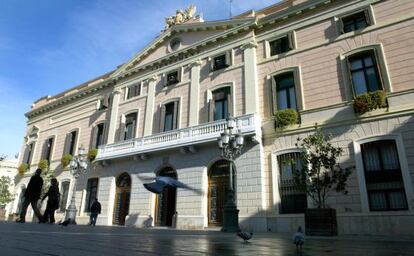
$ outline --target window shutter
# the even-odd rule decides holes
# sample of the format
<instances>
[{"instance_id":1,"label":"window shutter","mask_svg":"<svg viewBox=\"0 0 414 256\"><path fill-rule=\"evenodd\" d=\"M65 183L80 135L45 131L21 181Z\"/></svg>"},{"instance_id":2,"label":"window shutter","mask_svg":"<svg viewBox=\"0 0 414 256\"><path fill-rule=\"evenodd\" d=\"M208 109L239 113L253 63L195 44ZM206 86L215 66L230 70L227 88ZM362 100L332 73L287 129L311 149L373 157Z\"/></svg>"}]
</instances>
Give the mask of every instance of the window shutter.
<instances>
[{"instance_id":1,"label":"window shutter","mask_svg":"<svg viewBox=\"0 0 414 256\"><path fill-rule=\"evenodd\" d=\"M35 143L34 142L29 145L31 145L30 148L30 152L28 152L28 164L31 164L33 158L35 146Z\"/></svg>"},{"instance_id":2,"label":"window shutter","mask_svg":"<svg viewBox=\"0 0 414 256\"><path fill-rule=\"evenodd\" d=\"M233 62L232 58L233 56L232 57L233 50L231 49L227 51L226 50L225 57L225 63L227 67L231 66Z\"/></svg>"},{"instance_id":3,"label":"window shutter","mask_svg":"<svg viewBox=\"0 0 414 256\"><path fill-rule=\"evenodd\" d=\"M67 135L66 133L65 144L63 153L64 155L69 153L70 141L70 133L68 133Z\"/></svg>"},{"instance_id":4,"label":"window shutter","mask_svg":"<svg viewBox=\"0 0 414 256\"><path fill-rule=\"evenodd\" d=\"M214 99L210 99L208 104L209 104L208 108L209 108L208 120L209 122L214 121L214 115L215 107L215 103Z\"/></svg>"},{"instance_id":5,"label":"window shutter","mask_svg":"<svg viewBox=\"0 0 414 256\"><path fill-rule=\"evenodd\" d=\"M178 73L177 78L178 82L181 82L182 81L182 77L184 68L182 67L180 67L177 72Z\"/></svg>"},{"instance_id":6,"label":"window shutter","mask_svg":"<svg viewBox=\"0 0 414 256\"><path fill-rule=\"evenodd\" d=\"M136 138L136 133L137 117L137 111L134 116L134 119L132 123L132 138Z\"/></svg>"},{"instance_id":7,"label":"window shutter","mask_svg":"<svg viewBox=\"0 0 414 256\"><path fill-rule=\"evenodd\" d=\"M96 105L96 109L99 110L101 109L102 100L100 99L98 99Z\"/></svg>"},{"instance_id":8,"label":"window shutter","mask_svg":"<svg viewBox=\"0 0 414 256\"><path fill-rule=\"evenodd\" d=\"M47 159L46 159L48 144L48 139L46 139L43 144L41 155L41 160L44 159L49 160Z\"/></svg>"},{"instance_id":9,"label":"window shutter","mask_svg":"<svg viewBox=\"0 0 414 256\"><path fill-rule=\"evenodd\" d=\"M367 26L369 26L373 24L373 22L369 13L369 10L367 9L363 11L365 12L364 13L367 24Z\"/></svg>"},{"instance_id":10,"label":"window shutter","mask_svg":"<svg viewBox=\"0 0 414 256\"><path fill-rule=\"evenodd\" d=\"M168 83L167 79L167 75L165 72L162 76L162 85L163 87L167 87L168 86L167 81Z\"/></svg>"},{"instance_id":11,"label":"window shutter","mask_svg":"<svg viewBox=\"0 0 414 256\"><path fill-rule=\"evenodd\" d=\"M265 57L267 58L271 56L270 51L270 42L268 41L264 41L265 47Z\"/></svg>"},{"instance_id":12,"label":"window shutter","mask_svg":"<svg viewBox=\"0 0 414 256\"><path fill-rule=\"evenodd\" d=\"M121 141L125 140L126 119L126 117L123 113L123 115L121 115L120 127L119 131L120 129L119 136L119 141Z\"/></svg>"},{"instance_id":13,"label":"window shutter","mask_svg":"<svg viewBox=\"0 0 414 256\"><path fill-rule=\"evenodd\" d=\"M163 132L164 131L165 119L166 108L165 105L161 105L160 110L160 125L159 132Z\"/></svg>"},{"instance_id":14,"label":"window shutter","mask_svg":"<svg viewBox=\"0 0 414 256\"><path fill-rule=\"evenodd\" d=\"M338 18L338 21L337 22L340 33L340 34L344 34L345 33L344 31L344 27L343 20L342 18Z\"/></svg>"},{"instance_id":15,"label":"window shutter","mask_svg":"<svg viewBox=\"0 0 414 256\"><path fill-rule=\"evenodd\" d=\"M109 108L109 104L110 98L109 100L109 95L105 95L103 99L103 104L102 102L103 107L108 108Z\"/></svg>"},{"instance_id":16,"label":"window shutter","mask_svg":"<svg viewBox=\"0 0 414 256\"><path fill-rule=\"evenodd\" d=\"M215 69L214 64L214 58L211 58L209 59L210 71L214 71L214 67Z\"/></svg>"},{"instance_id":17,"label":"window shutter","mask_svg":"<svg viewBox=\"0 0 414 256\"><path fill-rule=\"evenodd\" d=\"M289 50L291 50L295 49L294 31L292 31L287 34L287 35Z\"/></svg>"},{"instance_id":18,"label":"window shutter","mask_svg":"<svg viewBox=\"0 0 414 256\"><path fill-rule=\"evenodd\" d=\"M228 107L227 105L228 111L227 117L229 117L229 115L233 117L234 117L234 114L235 112L233 108L233 98L232 94L228 93L230 94L227 94L227 101Z\"/></svg>"},{"instance_id":19,"label":"window shutter","mask_svg":"<svg viewBox=\"0 0 414 256\"><path fill-rule=\"evenodd\" d=\"M28 160L29 156L29 150L30 144L26 145L23 158L23 163L29 163L29 158Z\"/></svg>"},{"instance_id":20,"label":"window shutter","mask_svg":"<svg viewBox=\"0 0 414 256\"><path fill-rule=\"evenodd\" d=\"M97 140L98 128L97 124L94 128L93 126L91 137L90 146L89 148L91 149L96 148Z\"/></svg>"},{"instance_id":21,"label":"window shutter","mask_svg":"<svg viewBox=\"0 0 414 256\"><path fill-rule=\"evenodd\" d=\"M353 97L354 99L356 95L354 86L352 78L351 70L351 66L349 58L351 56L347 56L345 62L346 60L346 70L348 71L346 71L348 75L349 83L351 85L351 89Z\"/></svg>"},{"instance_id":22,"label":"window shutter","mask_svg":"<svg viewBox=\"0 0 414 256\"><path fill-rule=\"evenodd\" d=\"M179 101L175 101L174 104L173 120L173 129L177 129L178 117L178 105Z\"/></svg>"},{"instance_id":23,"label":"window shutter","mask_svg":"<svg viewBox=\"0 0 414 256\"><path fill-rule=\"evenodd\" d=\"M130 87L126 87L125 90L125 100L127 100L132 97L130 97L131 95L131 88Z\"/></svg>"},{"instance_id":24,"label":"window shutter","mask_svg":"<svg viewBox=\"0 0 414 256\"><path fill-rule=\"evenodd\" d=\"M377 49L373 49L372 52L373 61L375 62L376 69L378 76L379 81L380 83L381 89L385 91L383 79L380 65L379 64L379 55Z\"/></svg>"},{"instance_id":25,"label":"window shutter","mask_svg":"<svg viewBox=\"0 0 414 256\"><path fill-rule=\"evenodd\" d=\"M277 110L277 95L276 95L277 93L276 82L274 77L270 77L271 81L271 87L272 103L272 108L273 114L275 114Z\"/></svg>"}]
</instances>

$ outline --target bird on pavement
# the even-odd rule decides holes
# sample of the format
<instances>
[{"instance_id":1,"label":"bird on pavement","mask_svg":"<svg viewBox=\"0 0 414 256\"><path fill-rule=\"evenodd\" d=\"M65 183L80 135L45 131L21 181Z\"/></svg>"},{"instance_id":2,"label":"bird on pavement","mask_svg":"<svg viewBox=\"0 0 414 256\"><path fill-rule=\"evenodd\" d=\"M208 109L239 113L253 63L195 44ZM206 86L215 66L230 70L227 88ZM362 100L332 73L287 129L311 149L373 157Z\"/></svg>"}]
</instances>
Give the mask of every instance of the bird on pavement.
<instances>
[{"instance_id":1,"label":"bird on pavement","mask_svg":"<svg viewBox=\"0 0 414 256\"><path fill-rule=\"evenodd\" d=\"M143 184L145 188L151 192L158 194L162 193L165 187L176 187L194 191L201 194L201 190L193 188L183 183L172 177L164 176L149 177L141 176L137 176L142 180L140 181L147 182ZM148 181L152 181L153 182L148 182Z\"/></svg>"},{"instance_id":2,"label":"bird on pavement","mask_svg":"<svg viewBox=\"0 0 414 256\"><path fill-rule=\"evenodd\" d=\"M297 251L301 251L302 249L302 245L304 244L305 240L305 236L302 230L302 228L303 227L299 226L297 231L293 236L293 242L296 246Z\"/></svg>"},{"instance_id":3,"label":"bird on pavement","mask_svg":"<svg viewBox=\"0 0 414 256\"><path fill-rule=\"evenodd\" d=\"M71 220L69 217L68 219L58 224L64 226L68 226L70 224Z\"/></svg>"},{"instance_id":4,"label":"bird on pavement","mask_svg":"<svg viewBox=\"0 0 414 256\"><path fill-rule=\"evenodd\" d=\"M237 237L238 236L244 240L244 243L247 243L249 239L250 240L252 238L253 234L253 232L248 232L250 233L241 231L237 233Z\"/></svg>"}]
</instances>

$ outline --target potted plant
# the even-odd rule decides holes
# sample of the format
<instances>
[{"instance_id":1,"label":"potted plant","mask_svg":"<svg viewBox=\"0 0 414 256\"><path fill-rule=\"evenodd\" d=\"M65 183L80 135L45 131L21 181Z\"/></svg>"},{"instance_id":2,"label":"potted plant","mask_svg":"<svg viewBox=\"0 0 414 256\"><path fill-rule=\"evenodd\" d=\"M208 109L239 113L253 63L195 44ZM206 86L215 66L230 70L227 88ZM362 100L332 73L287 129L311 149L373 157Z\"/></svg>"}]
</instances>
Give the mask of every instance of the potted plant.
<instances>
[{"instance_id":1,"label":"potted plant","mask_svg":"<svg viewBox=\"0 0 414 256\"><path fill-rule=\"evenodd\" d=\"M356 97L355 98L353 103L354 107L354 111L358 114L363 114L370 111L374 110L378 108L383 108L387 107L386 96L385 92L381 90L378 90L374 92L369 92L361 94Z\"/></svg>"},{"instance_id":2,"label":"potted plant","mask_svg":"<svg viewBox=\"0 0 414 256\"><path fill-rule=\"evenodd\" d=\"M43 172L47 172L49 168L49 161L45 159L41 159L43 160L40 160L38 164L38 169L39 167L42 171Z\"/></svg>"},{"instance_id":3,"label":"potted plant","mask_svg":"<svg viewBox=\"0 0 414 256\"><path fill-rule=\"evenodd\" d=\"M342 168L338 162L343 150L329 142L330 138L324 135L321 129L316 128L316 132L303 139L298 139L296 146L303 149L303 168L295 171L294 175L296 184L306 191L307 196L311 198L317 207L313 209L306 209L305 216L305 222L306 234L311 235L337 235L337 231L336 210L328 207L326 201L332 191L340 193L347 194L346 185L347 180L351 173L351 168Z\"/></svg>"},{"instance_id":4,"label":"potted plant","mask_svg":"<svg viewBox=\"0 0 414 256\"><path fill-rule=\"evenodd\" d=\"M20 176L24 176L24 175L29 168L29 165L26 163L22 163L18 168L18 172Z\"/></svg>"},{"instance_id":5,"label":"potted plant","mask_svg":"<svg viewBox=\"0 0 414 256\"><path fill-rule=\"evenodd\" d=\"M73 158L71 154L66 154L64 155L63 155L61 159L61 163L64 169L65 168L69 165L69 164L72 159Z\"/></svg>"},{"instance_id":6,"label":"potted plant","mask_svg":"<svg viewBox=\"0 0 414 256\"><path fill-rule=\"evenodd\" d=\"M298 113L295 109L291 109L290 108L286 109L280 110L275 113L275 127L278 128L284 128L287 126L299 123L299 117Z\"/></svg>"},{"instance_id":7,"label":"potted plant","mask_svg":"<svg viewBox=\"0 0 414 256\"><path fill-rule=\"evenodd\" d=\"M95 159L98 153L98 150L95 148L91 149L88 152L88 160L91 162L93 162Z\"/></svg>"}]
</instances>

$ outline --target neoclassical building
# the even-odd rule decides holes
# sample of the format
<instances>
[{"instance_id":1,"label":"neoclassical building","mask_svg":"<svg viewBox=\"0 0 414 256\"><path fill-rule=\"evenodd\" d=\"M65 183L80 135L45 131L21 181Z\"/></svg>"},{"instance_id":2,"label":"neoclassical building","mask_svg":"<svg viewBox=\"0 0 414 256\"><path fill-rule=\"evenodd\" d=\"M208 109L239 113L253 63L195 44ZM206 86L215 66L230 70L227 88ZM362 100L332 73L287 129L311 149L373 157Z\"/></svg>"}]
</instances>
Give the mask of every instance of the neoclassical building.
<instances>
[{"instance_id":1,"label":"neoclassical building","mask_svg":"<svg viewBox=\"0 0 414 256\"><path fill-rule=\"evenodd\" d=\"M102 204L102 213L98 220L100 225L134 225L140 227L152 216L154 226L172 226L173 213L177 212L177 229L203 229L222 226L223 206L231 179L235 190L240 226L260 231L291 232L304 223L304 210L314 204L292 181L292 171L300 160L301 149L295 146L296 140L313 132L316 124L332 136L332 142L345 150L340 160L343 166L355 166L348 182L348 195L332 194L327 203L337 211L339 234L410 234L414 227L413 169L414 165L414 88L412 84L414 60L414 2L409 0L286 0L261 10L247 12L228 20L204 21L190 8L168 19L168 24L158 37L129 61L113 71L54 96L38 99L27 114L27 132L22 150L20 162L30 164L30 169L17 185L19 195L41 159L47 159L59 182L62 195L60 211L63 215L72 194L73 178L60 161L65 154L76 155L81 145L88 150L98 148L97 157L86 174L79 177L75 190L79 223L88 222L88 209L92 198L98 197ZM233 180L229 175L229 162L220 157L217 139L226 126L225 119L230 115L236 119L237 129L245 138L242 154L235 160ZM140 175L171 176L201 192L167 187L159 196L149 192L143 186ZM281 128L274 116L286 109L292 109L300 116L297 123ZM376 96L385 94L387 100L364 114L357 108L361 98L373 103Z\"/></svg>"}]
</instances>

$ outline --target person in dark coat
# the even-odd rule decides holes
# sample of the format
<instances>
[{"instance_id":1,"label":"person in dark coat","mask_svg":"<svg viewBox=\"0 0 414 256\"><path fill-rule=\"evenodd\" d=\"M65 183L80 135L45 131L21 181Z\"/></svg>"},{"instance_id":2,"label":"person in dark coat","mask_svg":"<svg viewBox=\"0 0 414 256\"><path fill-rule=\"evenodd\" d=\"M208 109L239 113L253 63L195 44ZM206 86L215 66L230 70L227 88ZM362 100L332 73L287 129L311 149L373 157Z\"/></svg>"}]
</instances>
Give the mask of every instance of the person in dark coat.
<instances>
[{"instance_id":1,"label":"person in dark coat","mask_svg":"<svg viewBox=\"0 0 414 256\"><path fill-rule=\"evenodd\" d=\"M40 222L42 219L42 215L39 210L37 205L38 201L40 198L41 192L43 185L43 180L40 175L41 175L42 170L41 169L37 169L35 173L31 178L29 182L26 190L24 194L24 200L23 202L19 220L15 220L18 222L23 223L25 222L25 218L28 206L31 205L35 214L39 220Z\"/></svg>"},{"instance_id":2,"label":"person in dark coat","mask_svg":"<svg viewBox=\"0 0 414 256\"><path fill-rule=\"evenodd\" d=\"M96 224L97 217L101 212L101 204L99 203L97 198L95 198L93 203L92 204L90 208L90 221L89 225L91 225L95 226Z\"/></svg>"},{"instance_id":3,"label":"person in dark coat","mask_svg":"<svg viewBox=\"0 0 414 256\"><path fill-rule=\"evenodd\" d=\"M48 198L46 209L43 216L42 221L44 223L49 222L54 224L55 220L54 216L55 210L59 208L59 203L60 195L59 190L58 183L56 178L52 178L54 179L51 179L51 185L48 191L44 196L42 199L42 202L47 196Z\"/></svg>"}]
</instances>

